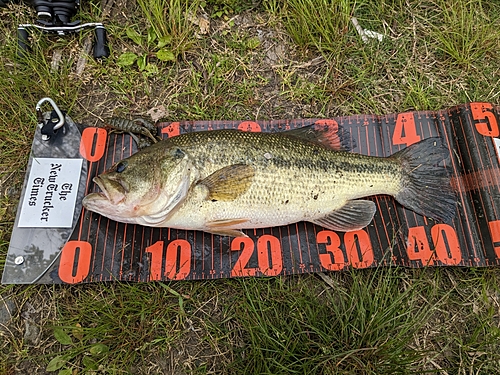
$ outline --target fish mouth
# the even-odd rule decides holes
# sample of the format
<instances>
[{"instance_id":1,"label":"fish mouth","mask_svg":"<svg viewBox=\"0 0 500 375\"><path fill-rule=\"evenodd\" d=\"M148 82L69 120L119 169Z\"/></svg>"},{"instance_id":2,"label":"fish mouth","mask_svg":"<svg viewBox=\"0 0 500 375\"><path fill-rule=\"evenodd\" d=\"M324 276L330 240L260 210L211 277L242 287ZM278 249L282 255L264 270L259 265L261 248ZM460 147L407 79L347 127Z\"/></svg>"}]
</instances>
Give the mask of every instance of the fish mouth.
<instances>
[{"instance_id":1,"label":"fish mouth","mask_svg":"<svg viewBox=\"0 0 500 375\"><path fill-rule=\"evenodd\" d=\"M100 188L101 192L94 193L96 195L106 199L114 204L118 204L122 202L126 198L126 194L128 191L128 189L121 181L112 179L108 177L101 176L97 176L93 178L93 182Z\"/></svg>"}]
</instances>

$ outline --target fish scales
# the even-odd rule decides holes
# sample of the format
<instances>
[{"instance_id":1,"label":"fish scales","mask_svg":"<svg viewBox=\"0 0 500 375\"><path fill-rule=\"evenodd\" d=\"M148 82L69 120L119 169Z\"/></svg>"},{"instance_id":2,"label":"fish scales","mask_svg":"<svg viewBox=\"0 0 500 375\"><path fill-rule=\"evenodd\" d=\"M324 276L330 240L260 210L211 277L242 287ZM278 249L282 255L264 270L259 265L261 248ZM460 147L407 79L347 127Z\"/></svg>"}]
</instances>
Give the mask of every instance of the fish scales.
<instances>
[{"instance_id":1,"label":"fish scales","mask_svg":"<svg viewBox=\"0 0 500 375\"><path fill-rule=\"evenodd\" d=\"M233 201L210 202L205 199L206 191L201 187L194 188L192 194L167 223L174 226L185 226L196 221L200 213L206 217L205 221L229 220L233 218L243 218L248 219L244 226L256 227L282 225L295 221L306 220L323 216L341 207L347 200L380 193L390 194L396 192L399 186L399 165L384 158L363 157L357 154L329 150L323 146L280 134L244 133L233 131L220 131L222 132L195 133L189 136L172 138L171 142L184 150L196 160L195 165L200 172L200 179L205 178L217 170L232 164L245 163L255 167L255 174L252 184L246 193ZM241 223L233 227L242 227Z\"/></svg>"}]
</instances>

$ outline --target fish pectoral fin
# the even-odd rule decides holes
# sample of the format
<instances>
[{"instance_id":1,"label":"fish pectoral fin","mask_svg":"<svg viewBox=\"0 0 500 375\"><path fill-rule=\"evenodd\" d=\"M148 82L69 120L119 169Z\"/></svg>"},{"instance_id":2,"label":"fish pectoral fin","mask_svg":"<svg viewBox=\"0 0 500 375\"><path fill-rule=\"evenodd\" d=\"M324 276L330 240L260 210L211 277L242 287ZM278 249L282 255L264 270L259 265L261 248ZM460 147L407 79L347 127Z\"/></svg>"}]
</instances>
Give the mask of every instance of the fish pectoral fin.
<instances>
[{"instance_id":1,"label":"fish pectoral fin","mask_svg":"<svg viewBox=\"0 0 500 375\"><path fill-rule=\"evenodd\" d=\"M373 201L365 200L353 200L348 202L339 209L321 218L315 220L311 220L311 222L331 230L345 232L358 230L367 226L372 220L376 211L376 206Z\"/></svg>"},{"instance_id":2,"label":"fish pectoral fin","mask_svg":"<svg viewBox=\"0 0 500 375\"><path fill-rule=\"evenodd\" d=\"M254 167L244 164L235 164L220 169L199 182L199 184L206 186L209 192L206 199L214 201L230 201L234 200L246 192L250 188L255 172Z\"/></svg>"},{"instance_id":3,"label":"fish pectoral fin","mask_svg":"<svg viewBox=\"0 0 500 375\"><path fill-rule=\"evenodd\" d=\"M232 228L237 225L242 224L248 221L248 219L226 219L224 220L219 220L213 221L206 223L206 227L205 231L210 233L219 235L223 236L240 237L249 237L239 230Z\"/></svg>"}]
</instances>

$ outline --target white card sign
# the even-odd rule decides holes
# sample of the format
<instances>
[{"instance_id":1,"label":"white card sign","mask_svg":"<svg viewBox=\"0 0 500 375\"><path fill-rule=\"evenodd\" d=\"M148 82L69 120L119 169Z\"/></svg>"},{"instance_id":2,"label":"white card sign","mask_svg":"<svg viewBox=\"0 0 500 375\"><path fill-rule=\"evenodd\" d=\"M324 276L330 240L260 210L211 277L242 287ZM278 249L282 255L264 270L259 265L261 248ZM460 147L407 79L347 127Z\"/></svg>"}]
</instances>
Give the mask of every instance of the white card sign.
<instances>
[{"instance_id":1,"label":"white card sign","mask_svg":"<svg viewBox=\"0 0 500 375\"><path fill-rule=\"evenodd\" d=\"M38 158L33 158L29 178L24 197L19 219L18 226L23 227L69 228L72 224L76 201L81 171L82 159Z\"/></svg>"}]
</instances>

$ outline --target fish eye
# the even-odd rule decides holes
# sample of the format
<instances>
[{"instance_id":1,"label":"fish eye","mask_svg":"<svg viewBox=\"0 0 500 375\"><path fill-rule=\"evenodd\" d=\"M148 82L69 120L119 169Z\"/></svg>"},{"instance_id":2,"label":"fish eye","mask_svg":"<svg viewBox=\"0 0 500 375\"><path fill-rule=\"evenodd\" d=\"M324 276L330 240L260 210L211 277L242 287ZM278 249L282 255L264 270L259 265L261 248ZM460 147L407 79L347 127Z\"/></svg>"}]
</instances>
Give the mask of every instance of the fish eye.
<instances>
[{"instance_id":1,"label":"fish eye","mask_svg":"<svg viewBox=\"0 0 500 375\"><path fill-rule=\"evenodd\" d=\"M174 157L179 159L184 157L185 155L184 151L183 151L179 148L178 148L173 151L173 155Z\"/></svg>"},{"instance_id":2,"label":"fish eye","mask_svg":"<svg viewBox=\"0 0 500 375\"><path fill-rule=\"evenodd\" d=\"M116 172L118 173L122 173L126 168L128 164L127 161L122 161L118 163L116 167Z\"/></svg>"}]
</instances>

